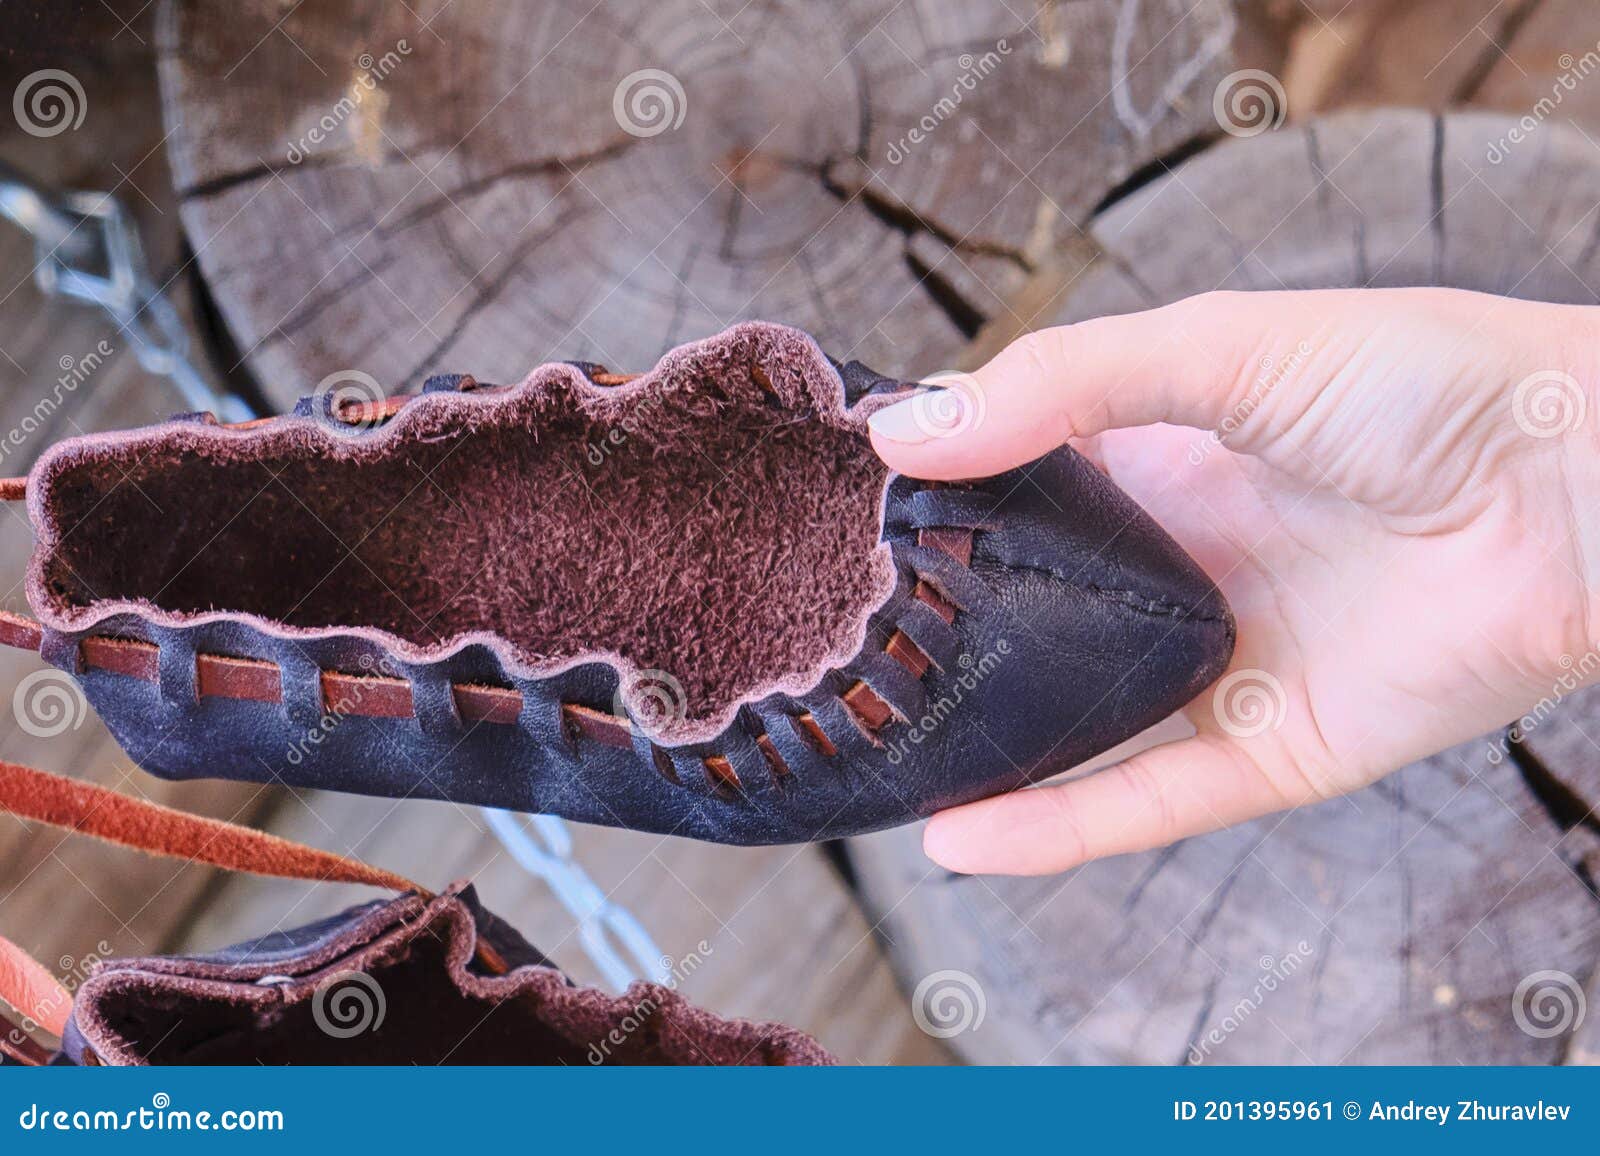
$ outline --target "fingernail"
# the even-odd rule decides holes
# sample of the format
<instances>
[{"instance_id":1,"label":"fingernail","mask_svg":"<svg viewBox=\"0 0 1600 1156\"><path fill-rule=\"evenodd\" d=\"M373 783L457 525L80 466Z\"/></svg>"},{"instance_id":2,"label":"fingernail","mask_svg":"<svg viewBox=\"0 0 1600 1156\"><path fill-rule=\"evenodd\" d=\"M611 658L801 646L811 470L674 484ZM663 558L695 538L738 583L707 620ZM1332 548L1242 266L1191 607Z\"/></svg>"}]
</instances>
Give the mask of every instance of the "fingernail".
<instances>
[{"instance_id":1,"label":"fingernail","mask_svg":"<svg viewBox=\"0 0 1600 1156\"><path fill-rule=\"evenodd\" d=\"M977 393L969 375L947 374L925 383L931 387L920 391L910 398L873 413L868 420L870 428L880 436L900 444L917 445L933 440L957 436L973 428L981 408L974 405Z\"/></svg>"},{"instance_id":2,"label":"fingernail","mask_svg":"<svg viewBox=\"0 0 1600 1156\"><path fill-rule=\"evenodd\" d=\"M931 439L932 435L919 410L924 395L919 393L907 399L873 412L868 418L868 425L873 432L884 439L901 444L914 445L921 444Z\"/></svg>"}]
</instances>

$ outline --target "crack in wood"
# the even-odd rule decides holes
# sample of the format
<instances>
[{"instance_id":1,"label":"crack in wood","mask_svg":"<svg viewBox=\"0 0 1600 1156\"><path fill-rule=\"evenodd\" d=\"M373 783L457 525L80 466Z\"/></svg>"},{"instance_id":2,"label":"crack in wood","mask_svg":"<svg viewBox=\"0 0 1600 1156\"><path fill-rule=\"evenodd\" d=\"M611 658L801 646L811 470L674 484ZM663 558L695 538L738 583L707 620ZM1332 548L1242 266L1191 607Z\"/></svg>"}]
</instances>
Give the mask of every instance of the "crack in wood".
<instances>
[{"instance_id":1,"label":"crack in wood","mask_svg":"<svg viewBox=\"0 0 1600 1156\"><path fill-rule=\"evenodd\" d=\"M903 234L925 233L954 251L995 257L1011 262L1024 272L1033 272L1034 264L1018 247L1001 242L962 236L868 181L849 181L838 170L841 162L836 159L824 162L818 168L823 187L827 192L842 201L858 200L875 218L890 228Z\"/></svg>"},{"instance_id":2,"label":"crack in wood","mask_svg":"<svg viewBox=\"0 0 1600 1156\"><path fill-rule=\"evenodd\" d=\"M573 222L589 214L592 210L584 208L573 208L559 216L547 229L524 241L510 254L503 269L488 281L483 288L463 310L443 337L436 342L400 379L407 382L420 380L424 374L459 337L471 320L479 314L486 305L500 295L505 287L537 249Z\"/></svg>"},{"instance_id":3,"label":"crack in wood","mask_svg":"<svg viewBox=\"0 0 1600 1156\"><path fill-rule=\"evenodd\" d=\"M1089 217L1091 222L1123 200L1165 176L1188 160L1223 140L1219 132L1195 136L1142 164L1106 193L1090 212Z\"/></svg>"},{"instance_id":4,"label":"crack in wood","mask_svg":"<svg viewBox=\"0 0 1600 1156\"><path fill-rule=\"evenodd\" d=\"M1544 0L1516 0L1502 17L1495 32L1480 51L1472 66L1464 73L1448 100L1451 106L1470 103L1502 60L1509 59L1510 45L1521 29L1533 15Z\"/></svg>"}]
</instances>

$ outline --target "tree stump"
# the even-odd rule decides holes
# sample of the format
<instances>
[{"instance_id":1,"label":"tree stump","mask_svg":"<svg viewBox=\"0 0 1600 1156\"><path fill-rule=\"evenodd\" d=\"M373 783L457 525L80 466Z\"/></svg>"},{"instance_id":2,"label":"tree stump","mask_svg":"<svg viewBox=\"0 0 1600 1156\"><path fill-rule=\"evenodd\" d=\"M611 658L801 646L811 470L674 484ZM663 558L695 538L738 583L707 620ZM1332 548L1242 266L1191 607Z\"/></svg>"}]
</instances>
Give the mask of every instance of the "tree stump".
<instances>
[{"instance_id":1,"label":"tree stump","mask_svg":"<svg viewBox=\"0 0 1600 1156\"><path fill-rule=\"evenodd\" d=\"M222 314L274 401L287 404L330 372L362 370L394 392L442 370L512 381L546 358L587 359L622 369L646 369L664 349L749 317L779 320L810 330L831 353L905 376L941 368L1111 189L1154 160L1215 129L1212 93L1232 64L1237 19L1226 0L1095 0L1022 6L964 0L715 0L391 4L362 0L297 5L170 0L160 22L163 88L184 222Z\"/></svg>"},{"instance_id":2,"label":"tree stump","mask_svg":"<svg viewBox=\"0 0 1600 1156\"><path fill-rule=\"evenodd\" d=\"M1553 684L1551 704L1518 744L1494 734L1427 759L1358 794L1154 852L1100 861L1053 879L965 878L929 869L915 827L851 842L861 889L909 991L918 988L929 1023L969 1028L948 1041L970 1060L1023 1062L1458 1063L1594 1061L1595 1025L1575 1026L1578 990L1595 983L1600 937L1595 871L1600 865L1600 826L1591 809L1600 794L1600 694L1565 695ZM1151 307L1203 290L1438 284L1560 302L1600 303L1600 155L1583 135L1550 123L1508 150L1502 144L1513 121L1495 114L1353 113L1211 148L1102 212L1089 229L1100 255L1067 294L1057 322Z\"/></svg>"}]
</instances>

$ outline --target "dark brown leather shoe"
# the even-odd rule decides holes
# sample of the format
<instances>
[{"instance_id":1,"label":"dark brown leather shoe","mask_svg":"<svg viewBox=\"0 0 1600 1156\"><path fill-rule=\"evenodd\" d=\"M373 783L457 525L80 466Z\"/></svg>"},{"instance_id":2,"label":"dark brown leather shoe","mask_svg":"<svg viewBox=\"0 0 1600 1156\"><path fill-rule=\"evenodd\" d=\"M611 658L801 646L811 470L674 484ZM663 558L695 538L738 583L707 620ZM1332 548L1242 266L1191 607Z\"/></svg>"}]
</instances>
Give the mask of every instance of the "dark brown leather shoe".
<instances>
[{"instance_id":1,"label":"dark brown leather shoe","mask_svg":"<svg viewBox=\"0 0 1600 1156\"><path fill-rule=\"evenodd\" d=\"M205 414L147 429L72 439L49 450L27 481L38 544L27 588L43 631L10 620L0 630L71 672L135 761L163 777L231 777L381 795L441 798L741 844L814 840L886 827L1045 777L1108 749L1180 707L1224 671L1233 647L1234 622L1210 579L1127 496L1071 449L993 479L951 488L890 475L869 448L864 418L909 386L827 358L804 333L753 322L669 353L650 373L630 379L590 365L546 364L512 387L439 377L418 397L351 401L326 390L291 416L224 428Z\"/></svg>"},{"instance_id":2,"label":"dark brown leather shoe","mask_svg":"<svg viewBox=\"0 0 1600 1156\"><path fill-rule=\"evenodd\" d=\"M828 1065L832 1059L809 1035L781 1025L726 1020L691 1005L664 985L636 983L620 996L574 986L513 930L479 906L471 888L459 884L433 899L409 895L348 910L333 918L203 956L108 960L97 965L75 994L61 1052L65 1063L113 1065L523 1065L527 1064Z\"/></svg>"}]
</instances>

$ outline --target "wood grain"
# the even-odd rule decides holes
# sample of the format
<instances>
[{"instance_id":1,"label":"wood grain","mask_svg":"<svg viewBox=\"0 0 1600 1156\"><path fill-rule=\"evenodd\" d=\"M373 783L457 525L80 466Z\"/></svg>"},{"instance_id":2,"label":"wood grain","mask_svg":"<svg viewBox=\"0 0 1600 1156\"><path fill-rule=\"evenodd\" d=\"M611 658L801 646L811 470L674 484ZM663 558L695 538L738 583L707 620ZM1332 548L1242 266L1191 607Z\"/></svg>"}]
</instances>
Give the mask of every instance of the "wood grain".
<instances>
[{"instance_id":1,"label":"wood grain","mask_svg":"<svg viewBox=\"0 0 1600 1156\"><path fill-rule=\"evenodd\" d=\"M392 5L352 0L290 8L260 0L226 7L185 0L171 4L161 34L167 119L185 223L230 327L280 406L335 370L362 369L394 391L433 371L469 371L488 381L514 380L545 358L583 358L621 369L646 369L664 349L751 316L786 321L813 332L831 353L903 375L942 368L1114 185L1157 157L1214 128L1210 92L1229 67L1237 21L1223 0L1093 0L1020 6L947 0L855 0L825 5L757 0Z\"/></svg>"}]
</instances>

